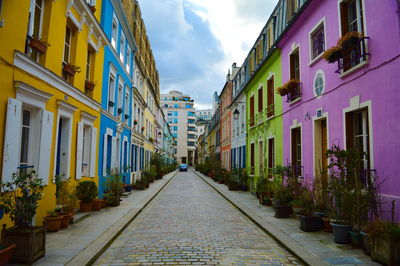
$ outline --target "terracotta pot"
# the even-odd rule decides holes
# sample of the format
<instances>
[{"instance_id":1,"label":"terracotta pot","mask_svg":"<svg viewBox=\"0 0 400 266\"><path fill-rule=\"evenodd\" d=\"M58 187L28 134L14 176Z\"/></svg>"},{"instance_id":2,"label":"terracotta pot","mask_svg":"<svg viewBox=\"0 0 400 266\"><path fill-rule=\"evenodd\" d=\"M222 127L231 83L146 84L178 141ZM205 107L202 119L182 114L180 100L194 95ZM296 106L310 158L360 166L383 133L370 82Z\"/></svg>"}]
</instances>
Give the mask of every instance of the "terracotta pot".
<instances>
[{"instance_id":1,"label":"terracotta pot","mask_svg":"<svg viewBox=\"0 0 400 266\"><path fill-rule=\"evenodd\" d=\"M56 232L60 229L61 223L61 222L63 218L62 216L52 217L47 216L43 218L46 220L47 227L47 231L50 232Z\"/></svg>"},{"instance_id":2,"label":"terracotta pot","mask_svg":"<svg viewBox=\"0 0 400 266\"><path fill-rule=\"evenodd\" d=\"M101 208L102 204L102 200L94 200L92 203L92 211L99 211Z\"/></svg>"},{"instance_id":3,"label":"terracotta pot","mask_svg":"<svg viewBox=\"0 0 400 266\"><path fill-rule=\"evenodd\" d=\"M95 84L94 82L87 80L85 80L85 88L92 91L94 90Z\"/></svg>"},{"instance_id":4,"label":"terracotta pot","mask_svg":"<svg viewBox=\"0 0 400 266\"><path fill-rule=\"evenodd\" d=\"M16 246L17 245L13 244L3 249L0 249L0 265L7 265L7 264L11 258L11 257Z\"/></svg>"},{"instance_id":5,"label":"terracotta pot","mask_svg":"<svg viewBox=\"0 0 400 266\"><path fill-rule=\"evenodd\" d=\"M90 212L92 209L92 202L90 203L86 203L80 202L80 211L83 212Z\"/></svg>"},{"instance_id":6,"label":"terracotta pot","mask_svg":"<svg viewBox=\"0 0 400 266\"><path fill-rule=\"evenodd\" d=\"M47 51L47 46L42 41L34 39L30 39L29 44L30 47L35 50L40 52L41 53L45 54Z\"/></svg>"},{"instance_id":7,"label":"terracotta pot","mask_svg":"<svg viewBox=\"0 0 400 266\"><path fill-rule=\"evenodd\" d=\"M71 218L74 215L70 213L66 214L64 214L62 215L62 219L60 227L63 228L67 228L69 226Z\"/></svg>"},{"instance_id":8,"label":"terracotta pot","mask_svg":"<svg viewBox=\"0 0 400 266\"><path fill-rule=\"evenodd\" d=\"M73 76L75 75L76 71L73 65L69 64L65 64L63 67L63 71L67 73L68 75Z\"/></svg>"}]
</instances>

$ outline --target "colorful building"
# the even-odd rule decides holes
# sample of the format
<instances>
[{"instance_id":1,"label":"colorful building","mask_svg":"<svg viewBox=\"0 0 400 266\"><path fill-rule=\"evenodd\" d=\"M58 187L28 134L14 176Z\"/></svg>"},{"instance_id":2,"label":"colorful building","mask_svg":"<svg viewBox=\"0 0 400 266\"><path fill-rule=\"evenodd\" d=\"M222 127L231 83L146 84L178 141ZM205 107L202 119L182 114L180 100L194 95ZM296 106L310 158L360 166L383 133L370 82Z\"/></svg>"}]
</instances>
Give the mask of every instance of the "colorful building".
<instances>
[{"instance_id":1,"label":"colorful building","mask_svg":"<svg viewBox=\"0 0 400 266\"><path fill-rule=\"evenodd\" d=\"M2 90L0 97L0 106L4 111L0 119L0 138L5 139L0 144L1 169L3 182L10 180L12 173L23 173L35 171L45 184L44 197L40 202L34 224L41 225L46 212L54 209L57 203L55 177L59 176L61 180L69 180L73 186L81 180L92 180L98 183L98 140L100 124L100 106L103 75L104 46L109 42L99 23L102 5L100 0L94 6L89 6L84 0L72 1L64 1L26 0L16 4L11 1L0 1L0 9L4 18L0 33L1 74L0 83ZM7 225L12 225L7 216L3 219Z\"/></svg>"},{"instance_id":2,"label":"colorful building","mask_svg":"<svg viewBox=\"0 0 400 266\"><path fill-rule=\"evenodd\" d=\"M380 191L386 203L396 202L396 217L400 219L400 199L398 173L396 166L399 160L400 143L397 138L400 129L397 123L397 114L400 112L398 86L400 79L398 72L400 68L399 27L398 1L386 1L385 4L375 1L353 0L341 1L307 1L291 22L291 26L279 41L278 46L281 50L283 82L293 79L300 80L298 86L283 98L284 148L283 159L296 168L296 175L308 182L318 175L326 179L324 172L327 168L328 160L324 152L335 144L344 149L354 149L366 153L363 157L364 166L359 175L362 181L376 178L381 185ZM338 62L331 64L322 59L322 53L328 48L336 45L340 37L351 31L363 33L366 38L362 38L352 46L344 48L343 55ZM386 213L391 207L385 206Z\"/></svg>"},{"instance_id":3,"label":"colorful building","mask_svg":"<svg viewBox=\"0 0 400 266\"><path fill-rule=\"evenodd\" d=\"M225 84L220 94L221 114L220 126L221 146L221 167L229 171L231 170L231 135L232 129L231 131L232 124L231 126L232 121L231 112L229 107L230 107L232 99L232 82L230 73L229 73Z\"/></svg>"}]
</instances>

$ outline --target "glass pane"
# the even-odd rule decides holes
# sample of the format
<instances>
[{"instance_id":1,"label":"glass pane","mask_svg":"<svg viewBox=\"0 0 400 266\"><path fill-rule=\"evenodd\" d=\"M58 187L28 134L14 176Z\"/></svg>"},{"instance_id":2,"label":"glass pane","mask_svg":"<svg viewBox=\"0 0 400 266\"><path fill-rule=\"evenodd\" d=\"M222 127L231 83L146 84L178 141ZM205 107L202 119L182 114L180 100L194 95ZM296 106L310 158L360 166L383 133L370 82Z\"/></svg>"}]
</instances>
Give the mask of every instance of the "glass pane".
<instances>
[{"instance_id":1,"label":"glass pane","mask_svg":"<svg viewBox=\"0 0 400 266\"><path fill-rule=\"evenodd\" d=\"M349 31L358 31L357 11L356 2L355 0L354 0L348 3L348 15Z\"/></svg>"},{"instance_id":2,"label":"glass pane","mask_svg":"<svg viewBox=\"0 0 400 266\"><path fill-rule=\"evenodd\" d=\"M36 3L35 7L34 22L33 37L37 39L39 39L40 28L41 18L41 9L42 5L41 0L37 0Z\"/></svg>"},{"instance_id":3,"label":"glass pane","mask_svg":"<svg viewBox=\"0 0 400 266\"><path fill-rule=\"evenodd\" d=\"M363 133L363 125L362 116L362 112L359 112L354 114L354 134L355 136L362 135Z\"/></svg>"},{"instance_id":4,"label":"glass pane","mask_svg":"<svg viewBox=\"0 0 400 266\"><path fill-rule=\"evenodd\" d=\"M22 121L23 120L22 124L25 126L30 126L30 111L24 110L23 111L23 117Z\"/></svg>"},{"instance_id":5,"label":"glass pane","mask_svg":"<svg viewBox=\"0 0 400 266\"><path fill-rule=\"evenodd\" d=\"M29 144L29 136L30 128L28 127L22 127L21 146L20 162L23 163L28 163Z\"/></svg>"}]
</instances>

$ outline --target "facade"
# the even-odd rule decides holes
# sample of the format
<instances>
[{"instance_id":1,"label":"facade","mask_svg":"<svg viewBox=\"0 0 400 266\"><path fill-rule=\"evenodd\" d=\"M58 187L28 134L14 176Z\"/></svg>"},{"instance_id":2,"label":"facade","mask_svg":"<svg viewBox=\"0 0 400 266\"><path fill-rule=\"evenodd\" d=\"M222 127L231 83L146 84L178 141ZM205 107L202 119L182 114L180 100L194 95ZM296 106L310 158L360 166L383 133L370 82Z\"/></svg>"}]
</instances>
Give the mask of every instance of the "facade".
<instances>
[{"instance_id":1,"label":"facade","mask_svg":"<svg viewBox=\"0 0 400 266\"><path fill-rule=\"evenodd\" d=\"M171 129L172 134L177 142L176 148L177 150L176 154L178 163L184 163L190 165L194 165L197 134L196 127L196 114L193 105L195 101L189 97L191 96L185 95L179 91L171 91L167 94L161 94L161 106L166 116Z\"/></svg>"},{"instance_id":2,"label":"facade","mask_svg":"<svg viewBox=\"0 0 400 266\"><path fill-rule=\"evenodd\" d=\"M231 142L232 124L231 126L232 121L231 112L229 107L230 107L232 99L232 82L230 72L227 76L227 79L223 89L219 97L220 98L221 108L220 132L221 140L221 167L229 171L231 169Z\"/></svg>"},{"instance_id":3,"label":"facade","mask_svg":"<svg viewBox=\"0 0 400 266\"><path fill-rule=\"evenodd\" d=\"M2 181L6 182L10 180L12 173L24 173L35 171L45 184L44 196L39 205L34 224L40 226L47 211L54 210L57 202L55 181L57 176L62 180L69 180L73 186L82 180L92 180L98 184L98 140L100 124L100 107L103 71L104 45L108 45L108 40L99 23L102 9L102 1L97 1L94 14L86 2L82 0L68 2L64 1L25 0L17 4L10 1L1 1L0 6L4 23L0 29L0 39L8 42L0 42L0 54L2 59L0 64L1 74L0 83L1 87L0 106L4 111L0 118L1 125L0 132L0 149ZM12 224L7 215L2 220L8 227Z\"/></svg>"},{"instance_id":4,"label":"facade","mask_svg":"<svg viewBox=\"0 0 400 266\"><path fill-rule=\"evenodd\" d=\"M396 220L400 219L400 199L398 175L396 167L399 157L400 142L396 139L400 128L394 121L399 120L396 116L400 110L398 103L400 99L397 89L399 81L398 69L400 69L399 48L399 27L396 1L388 1L381 5L374 1L353 0L349 1L311 1L298 16L288 31L277 44L281 49L283 82L295 78L301 82L298 89L283 98L283 112L284 138L283 159L298 169L295 173L307 182L318 176L325 178L324 171L327 167L328 161L324 154L327 149L337 144L342 149L354 149L366 153L363 157L364 167L358 176L366 183L368 178L377 178L384 201L389 205L392 200L396 201ZM343 57L338 63L330 64L321 59L322 51L337 44L338 39L350 31L362 32L367 38L363 38L353 46L346 48ZM385 206L385 210L388 215L391 206Z\"/></svg>"},{"instance_id":5,"label":"facade","mask_svg":"<svg viewBox=\"0 0 400 266\"><path fill-rule=\"evenodd\" d=\"M130 158L131 150L132 105L134 95L132 83L134 76L134 54L137 49L130 26L125 19L125 9L119 1L104 0L103 5L104 15L101 20L101 24L107 36L111 41L110 45L105 48L104 66L102 96L102 109L100 135L100 165L99 169L100 183L100 198L105 188L104 183L111 174L118 173L122 175L124 184L131 184L131 162Z\"/></svg>"}]
</instances>

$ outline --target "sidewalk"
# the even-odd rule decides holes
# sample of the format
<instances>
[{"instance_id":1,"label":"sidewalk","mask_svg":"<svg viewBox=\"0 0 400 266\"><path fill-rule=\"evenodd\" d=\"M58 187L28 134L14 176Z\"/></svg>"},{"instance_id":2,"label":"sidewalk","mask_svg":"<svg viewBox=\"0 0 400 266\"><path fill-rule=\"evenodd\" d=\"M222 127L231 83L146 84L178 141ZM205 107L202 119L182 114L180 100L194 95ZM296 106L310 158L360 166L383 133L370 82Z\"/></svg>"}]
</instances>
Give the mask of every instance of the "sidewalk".
<instances>
[{"instance_id":1,"label":"sidewalk","mask_svg":"<svg viewBox=\"0 0 400 266\"><path fill-rule=\"evenodd\" d=\"M274 218L274 211L272 207L264 206L259 203L257 198L249 192L235 191L229 191L226 185L216 183L210 178L196 171L193 171L200 177L247 216L256 223L266 232L291 251L305 263L309 265L381 265L372 261L368 256L363 253L361 249L356 249L349 245L343 245L334 243L332 234L324 232L304 232L299 229L299 221L293 218L283 219Z\"/></svg>"},{"instance_id":2,"label":"sidewalk","mask_svg":"<svg viewBox=\"0 0 400 266\"><path fill-rule=\"evenodd\" d=\"M40 266L77 265L81 266L86 265L96 258L121 232L159 192L175 175L177 171L168 174L161 179L152 183L148 189L141 191L134 190L127 198L123 198L119 207L109 207L96 212L90 212L90 216L78 223L71 225L67 228L54 233L47 233L46 238L46 256L35 262L34 265Z\"/></svg>"}]
</instances>

